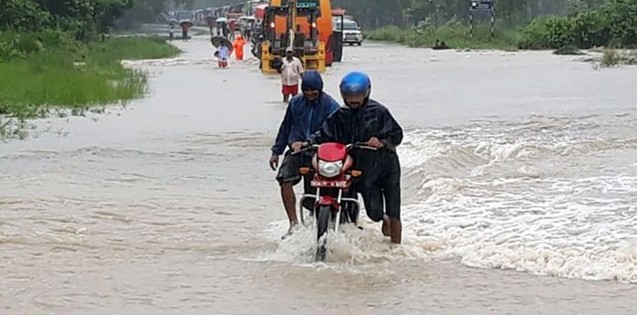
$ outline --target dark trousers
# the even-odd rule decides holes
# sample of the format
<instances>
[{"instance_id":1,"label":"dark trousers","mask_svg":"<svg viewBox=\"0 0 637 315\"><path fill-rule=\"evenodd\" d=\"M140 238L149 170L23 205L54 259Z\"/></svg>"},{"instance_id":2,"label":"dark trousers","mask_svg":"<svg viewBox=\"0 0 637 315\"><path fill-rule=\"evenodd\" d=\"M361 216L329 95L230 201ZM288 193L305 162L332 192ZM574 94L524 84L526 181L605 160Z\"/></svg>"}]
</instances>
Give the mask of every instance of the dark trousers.
<instances>
[{"instance_id":1,"label":"dark trousers","mask_svg":"<svg viewBox=\"0 0 637 315\"><path fill-rule=\"evenodd\" d=\"M398 155L394 152L384 150L377 152L366 152L358 154L357 168L363 172L363 176L358 185L357 189L361 194L363 198L368 217L373 221L378 222L382 220L385 213L389 218L400 219L401 207L401 190L400 186L401 170Z\"/></svg>"}]
</instances>

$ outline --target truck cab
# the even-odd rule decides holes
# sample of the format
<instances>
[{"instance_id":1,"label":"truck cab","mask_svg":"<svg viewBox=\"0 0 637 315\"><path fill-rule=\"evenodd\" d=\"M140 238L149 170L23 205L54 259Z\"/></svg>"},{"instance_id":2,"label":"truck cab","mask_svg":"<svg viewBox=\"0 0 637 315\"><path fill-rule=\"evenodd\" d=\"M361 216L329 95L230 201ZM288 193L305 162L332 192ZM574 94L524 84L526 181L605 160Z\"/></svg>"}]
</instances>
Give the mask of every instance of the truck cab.
<instances>
[{"instance_id":1,"label":"truck cab","mask_svg":"<svg viewBox=\"0 0 637 315\"><path fill-rule=\"evenodd\" d=\"M331 5L330 0L270 0L269 5L265 10L262 25L262 35L258 55L260 55L262 71L266 73L276 73L277 65L285 55L285 50L289 47L293 48L295 55L301 59L305 69L324 71L326 66L331 65L333 57L330 39L333 33L332 24Z\"/></svg>"}]
</instances>

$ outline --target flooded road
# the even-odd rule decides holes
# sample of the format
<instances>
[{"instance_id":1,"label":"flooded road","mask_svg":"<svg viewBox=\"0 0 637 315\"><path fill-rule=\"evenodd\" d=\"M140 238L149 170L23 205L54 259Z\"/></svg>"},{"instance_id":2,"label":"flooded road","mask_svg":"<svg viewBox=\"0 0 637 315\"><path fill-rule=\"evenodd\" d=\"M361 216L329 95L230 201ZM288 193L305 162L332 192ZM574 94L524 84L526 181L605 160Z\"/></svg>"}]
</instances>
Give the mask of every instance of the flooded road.
<instances>
[{"instance_id":1,"label":"flooded road","mask_svg":"<svg viewBox=\"0 0 637 315\"><path fill-rule=\"evenodd\" d=\"M405 129L405 141L398 151L403 165L404 244L394 248L369 221L363 231L349 229L332 240L328 263L312 263L313 234L309 229L281 242L280 238L287 226L273 173L267 165L272 143L284 113L278 78L261 75L254 59L231 63L229 70L216 69L207 38L174 43L187 52L173 60L131 62L151 73L149 98L108 109L105 114L37 120L28 140L10 140L0 146L0 313L7 314L425 314L635 314L637 290L637 135L637 67L594 70L589 64L544 52L439 52L372 43L346 49L344 61L325 73L326 91L336 97L339 79L349 70L366 70L373 79L373 97L386 104Z\"/></svg>"}]
</instances>

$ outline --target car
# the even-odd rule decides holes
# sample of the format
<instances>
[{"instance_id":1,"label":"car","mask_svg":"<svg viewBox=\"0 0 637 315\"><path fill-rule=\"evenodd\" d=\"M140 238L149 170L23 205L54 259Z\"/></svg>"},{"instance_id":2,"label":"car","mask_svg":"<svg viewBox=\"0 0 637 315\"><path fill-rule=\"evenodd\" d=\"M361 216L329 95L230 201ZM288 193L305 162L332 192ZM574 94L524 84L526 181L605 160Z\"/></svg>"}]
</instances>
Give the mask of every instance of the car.
<instances>
[{"instance_id":1,"label":"car","mask_svg":"<svg viewBox=\"0 0 637 315\"><path fill-rule=\"evenodd\" d=\"M343 19L341 24L341 18L333 18L334 25L334 29L338 31L342 30L343 34L343 43L348 43L350 46L354 44L361 46L363 41L363 35L361 30L358 24L355 20L351 19Z\"/></svg>"}]
</instances>

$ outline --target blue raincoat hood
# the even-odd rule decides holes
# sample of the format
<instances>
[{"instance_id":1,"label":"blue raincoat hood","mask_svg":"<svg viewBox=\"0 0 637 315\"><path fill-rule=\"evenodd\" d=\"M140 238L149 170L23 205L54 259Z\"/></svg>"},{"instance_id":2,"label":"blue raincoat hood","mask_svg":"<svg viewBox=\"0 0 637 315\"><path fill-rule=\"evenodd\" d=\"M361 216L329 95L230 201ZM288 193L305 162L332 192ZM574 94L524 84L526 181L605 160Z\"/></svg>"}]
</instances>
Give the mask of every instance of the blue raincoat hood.
<instances>
[{"instance_id":1,"label":"blue raincoat hood","mask_svg":"<svg viewBox=\"0 0 637 315\"><path fill-rule=\"evenodd\" d=\"M310 71L305 72L302 78L302 84L301 89L304 90L315 90L322 91L323 89L323 81L321 76L318 72L313 70L308 70Z\"/></svg>"}]
</instances>

